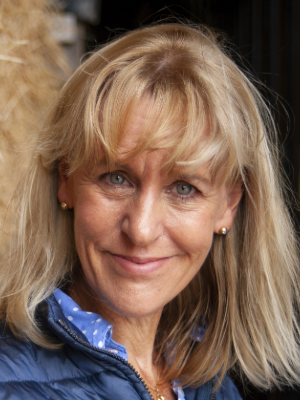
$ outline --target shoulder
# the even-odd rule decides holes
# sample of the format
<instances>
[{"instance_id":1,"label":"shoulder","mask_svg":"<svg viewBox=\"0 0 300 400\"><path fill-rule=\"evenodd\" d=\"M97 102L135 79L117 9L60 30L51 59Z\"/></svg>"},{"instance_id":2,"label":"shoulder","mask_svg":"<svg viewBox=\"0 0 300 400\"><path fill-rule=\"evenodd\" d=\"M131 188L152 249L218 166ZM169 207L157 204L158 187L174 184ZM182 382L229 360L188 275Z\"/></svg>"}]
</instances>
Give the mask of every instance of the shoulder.
<instances>
[{"instance_id":1,"label":"shoulder","mask_svg":"<svg viewBox=\"0 0 300 400\"><path fill-rule=\"evenodd\" d=\"M238 390L232 381L228 376L226 376L223 381L220 387L216 393L215 396L215 400L242 400L242 398L239 393Z\"/></svg>"},{"instance_id":2,"label":"shoulder","mask_svg":"<svg viewBox=\"0 0 300 400\"><path fill-rule=\"evenodd\" d=\"M242 399L236 387L230 378L226 376L223 381L217 392L213 392L213 380L208 381L202 386L196 389L190 388L185 388L184 391L185 400L242 400Z\"/></svg>"},{"instance_id":3,"label":"shoulder","mask_svg":"<svg viewBox=\"0 0 300 400\"><path fill-rule=\"evenodd\" d=\"M0 383L3 383L15 381L19 382L33 380L35 376L35 371L38 372L41 378L41 370L38 366L38 362L41 361L41 357L46 356L43 350L41 352L41 349L31 341L20 339L14 336L7 326L1 323L0 344Z\"/></svg>"},{"instance_id":4,"label":"shoulder","mask_svg":"<svg viewBox=\"0 0 300 400\"><path fill-rule=\"evenodd\" d=\"M65 348L58 350L50 350L39 346L29 340L23 340L15 337L8 327L1 323L0 326L0 384L12 382L20 383L23 382L48 382L58 380L64 378L74 379L78 378L82 375L78 369L68 360L68 356Z\"/></svg>"},{"instance_id":5,"label":"shoulder","mask_svg":"<svg viewBox=\"0 0 300 400\"><path fill-rule=\"evenodd\" d=\"M112 364L106 357L96 357L89 351L85 352L65 344L58 350L50 350L39 346L30 341L17 339L7 328L5 332L1 329L0 338L0 399L20 400L29 398L33 400L49 399L76 400L90 400L101 397L102 400L120 399L143 400L150 398L143 384L131 370L122 365L123 369L116 362Z\"/></svg>"}]
</instances>

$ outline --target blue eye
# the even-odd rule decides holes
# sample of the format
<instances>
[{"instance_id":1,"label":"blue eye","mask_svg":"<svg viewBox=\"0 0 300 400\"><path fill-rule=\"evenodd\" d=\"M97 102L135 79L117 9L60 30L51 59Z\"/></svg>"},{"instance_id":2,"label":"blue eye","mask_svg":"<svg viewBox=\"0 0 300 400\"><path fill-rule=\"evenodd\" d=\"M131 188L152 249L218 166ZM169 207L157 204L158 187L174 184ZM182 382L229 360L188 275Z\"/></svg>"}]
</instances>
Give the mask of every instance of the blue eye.
<instances>
[{"instance_id":1,"label":"blue eye","mask_svg":"<svg viewBox=\"0 0 300 400\"><path fill-rule=\"evenodd\" d=\"M189 184L185 182L181 182L176 185L176 190L178 194L183 195L189 195L191 193L192 189L192 185Z\"/></svg>"},{"instance_id":2,"label":"blue eye","mask_svg":"<svg viewBox=\"0 0 300 400\"><path fill-rule=\"evenodd\" d=\"M113 184L117 185L121 185L125 182L125 178L121 175L116 173L112 173L111 175L110 173L109 179L110 177L110 182Z\"/></svg>"}]
</instances>

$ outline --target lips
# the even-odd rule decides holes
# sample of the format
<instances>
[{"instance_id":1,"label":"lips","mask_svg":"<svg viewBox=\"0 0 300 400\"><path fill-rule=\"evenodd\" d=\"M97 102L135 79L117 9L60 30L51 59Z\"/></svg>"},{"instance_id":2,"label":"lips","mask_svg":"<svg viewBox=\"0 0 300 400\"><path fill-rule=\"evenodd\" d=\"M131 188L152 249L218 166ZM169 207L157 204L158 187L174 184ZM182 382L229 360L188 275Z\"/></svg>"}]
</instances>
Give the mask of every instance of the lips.
<instances>
[{"instance_id":1,"label":"lips","mask_svg":"<svg viewBox=\"0 0 300 400\"><path fill-rule=\"evenodd\" d=\"M131 257L109 253L112 257L118 266L125 271L131 274L138 275L146 275L156 271L163 267L172 257L155 258L151 257Z\"/></svg>"},{"instance_id":2,"label":"lips","mask_svg":"<svg viewBox=\"0 0 300 400\"><path fill-rule=\"evenodd\" d=\"M137 264L144 264L154 262L168 258L171 258L169 257L163 257L155 258L135 257L131 257L115 254L114 254L115 256L120 257Z\"/></svg>"}]
</instances>

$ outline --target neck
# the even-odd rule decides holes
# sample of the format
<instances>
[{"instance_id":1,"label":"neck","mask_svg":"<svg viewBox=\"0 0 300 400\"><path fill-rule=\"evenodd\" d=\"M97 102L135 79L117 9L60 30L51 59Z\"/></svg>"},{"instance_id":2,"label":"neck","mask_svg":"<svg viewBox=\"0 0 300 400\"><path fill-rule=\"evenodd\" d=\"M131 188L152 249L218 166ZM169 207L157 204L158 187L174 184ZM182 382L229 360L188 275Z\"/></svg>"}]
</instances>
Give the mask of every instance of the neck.
<instances>
[{"instance_id":1,"label":"neck","mask_svg":"<svg viewBox=\"0 0 300 400\"><path fill-rule=\"evenodd\" d=\"M113 325L113 340L125 346L128 356L128 361L141 375L151 386L156 386L159 373L155 360L156 356L154 346L155 337L159 321L162 313L162 309L150 315L138 317L133 317L124 315L113 309L93 292L91 288L86 286L81 279L79 284L77 280L68 291L69 296L80 306L83 311L91 311L100 315Z\"/></svg>"}]
</instances>

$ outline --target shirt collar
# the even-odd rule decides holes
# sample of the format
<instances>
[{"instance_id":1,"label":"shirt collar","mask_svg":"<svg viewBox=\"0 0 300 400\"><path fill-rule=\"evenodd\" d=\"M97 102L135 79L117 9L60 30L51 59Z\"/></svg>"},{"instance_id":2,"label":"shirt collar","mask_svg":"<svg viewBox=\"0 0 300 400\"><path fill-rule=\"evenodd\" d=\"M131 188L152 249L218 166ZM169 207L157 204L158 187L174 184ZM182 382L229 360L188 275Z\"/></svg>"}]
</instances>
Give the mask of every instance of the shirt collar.
<instances>
[{"instance_id":1,"label":"shirt collar","mask_svg":"<svg viewBox=\"0 0 300 400\"><path fill-rule=\"evenodd\" d=\"M60 289L56 289L53 293L62 310L65 317L81 331L86 337L88 342L92 345L118 354L127 360L128 359L127 352L124 346L113 341L112 336L113 329L112 325L98 314L91 312L83 311L76 302Z\"/></svg>"}]
</instances>

